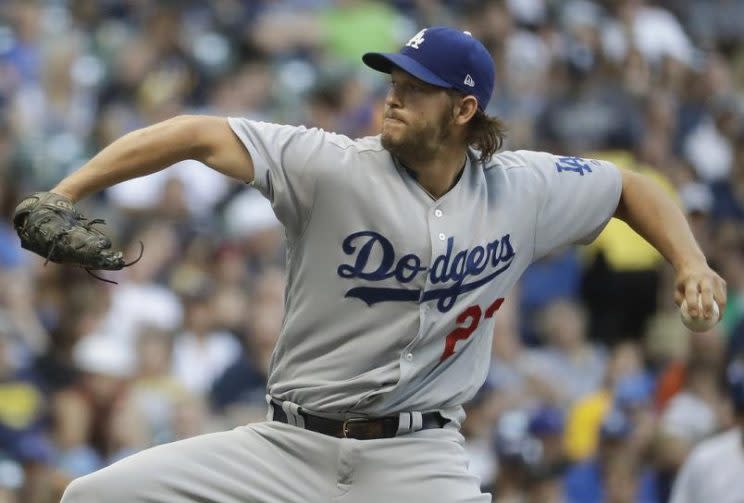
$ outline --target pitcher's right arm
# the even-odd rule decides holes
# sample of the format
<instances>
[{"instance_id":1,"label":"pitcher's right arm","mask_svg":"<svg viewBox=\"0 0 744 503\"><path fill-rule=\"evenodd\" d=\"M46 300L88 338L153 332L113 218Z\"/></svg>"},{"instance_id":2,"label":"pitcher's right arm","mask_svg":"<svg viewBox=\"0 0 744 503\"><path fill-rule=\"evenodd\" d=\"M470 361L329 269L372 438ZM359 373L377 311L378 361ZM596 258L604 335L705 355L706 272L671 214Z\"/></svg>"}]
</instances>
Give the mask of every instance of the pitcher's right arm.
<instances>
[{"instance_id":1,"label":"pitcher's right arm","mask_svg":"<svg viewBox=\"0 0 744 503\"><path fill-rule=\"evenodd\" d=\"M66 177L53 188L52 192L68 197L73 203L93 193L127 180L156 172L178 162L189 159L197 160L221 173L245 182L252 182L254 175L253 164L249 153L230 127L226 118L220 117L183 115L128 133L107 146L75 172Z\"/></svg>"}]
</instances>

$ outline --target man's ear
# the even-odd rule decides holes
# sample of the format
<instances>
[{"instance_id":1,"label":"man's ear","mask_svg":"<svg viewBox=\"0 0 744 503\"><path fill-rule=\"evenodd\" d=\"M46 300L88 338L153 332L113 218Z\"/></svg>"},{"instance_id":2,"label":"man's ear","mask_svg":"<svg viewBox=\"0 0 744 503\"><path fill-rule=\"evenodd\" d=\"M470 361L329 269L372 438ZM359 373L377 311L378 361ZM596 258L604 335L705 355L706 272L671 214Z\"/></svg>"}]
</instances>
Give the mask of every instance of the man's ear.
<instances>
[{"instance_id":1,"label":"man's ear","mask_svg":"<svg viewBox=\"0 0 744 503\"><path fill-rule=\"evenodd\" d=\"M476 97L469 95L461 99L455 110L455 123L459 125L464 125L474 116L478 108L478 103Z\"/></svg>"}]
</instances>

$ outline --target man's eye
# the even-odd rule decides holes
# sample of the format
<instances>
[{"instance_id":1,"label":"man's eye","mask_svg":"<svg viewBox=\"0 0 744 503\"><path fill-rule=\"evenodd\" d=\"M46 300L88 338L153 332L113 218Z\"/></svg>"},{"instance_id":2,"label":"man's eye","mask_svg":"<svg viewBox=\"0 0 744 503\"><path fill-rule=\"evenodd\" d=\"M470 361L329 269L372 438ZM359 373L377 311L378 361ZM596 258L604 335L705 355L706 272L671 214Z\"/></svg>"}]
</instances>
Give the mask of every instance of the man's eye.
<instances>
[{"instance_id":1,"label":"man's eye","mask_svg":"<svg viewBox=\"0 0 744 503\"><path fill-rule=\"evenodd\" d=\"M401 83L394 81L390 81L390 88L394 89L400 92L405 94L414 93L421 93L425 91L424 87L419 85L411 84L406 83L406 84Z\"/></svg>"}]
</instances>

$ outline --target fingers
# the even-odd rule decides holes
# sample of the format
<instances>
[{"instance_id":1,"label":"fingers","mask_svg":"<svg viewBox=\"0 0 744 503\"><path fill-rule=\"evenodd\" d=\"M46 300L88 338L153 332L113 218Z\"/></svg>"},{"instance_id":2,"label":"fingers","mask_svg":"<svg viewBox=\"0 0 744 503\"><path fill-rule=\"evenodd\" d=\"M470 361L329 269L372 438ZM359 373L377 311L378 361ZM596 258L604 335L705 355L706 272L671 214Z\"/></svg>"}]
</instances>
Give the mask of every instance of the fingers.
<instances>
[{"instance_id":1,"label":"fingers","mask_svg":"<svg viewBox=\"0 0 744 503\"><path fill-rule=\"evenodd\" d=\"M681 306L683 299L684 301L683 286L685 285L680 285L674 292L674 300L677 306Z\"/></svg>"},{"instance_id":2,"label":"fingers","mask_svg":"<svg viewBox=\"0 0 744 503\"><path fill-rule=\"evenodd\" d=\"M684 284L684 295L687 305L687 309L690 317L697 318L699 313L698 304L698 281L694 278L688 278Z\"/></svg>"},{"instance_id":3,"label":"fingers","mask_svg":"<svg viewBox=\"0 0 744 503\"><path fill-rule=\"evenodd\" d=\"M698 318L711 319L714 314L714 303L718 304L720 316L724 312L727 300L726 285L725 281L713 271L709 269L704 271L684 277L679 278L677 288L674 293L675 301L679 306L684 300L687 305L687 310L691 318Z\"/></svg>"},{"instance_id":4,"label":"fingers","mask_svg":"<svg viewBox=\"0 0 744 503\"><path fill-rule=\"evenodd\" d=\"M710 319L713 315L713 307L714 299L712 281L710 278L705 278L699 282L702 311L702 316L706 319Z\"/></svg>"},{"instance_id":5,"label":"fingers","mask_svg":"<svg viewBox=\"0 0 744 503\"><path fill-rule=\"evenodd\" d=\"M713 294L715 299L719 305L721 315L722 317L726 307L727 301L727 288L725 280L717 276L715 281L713 283Z\"/></svg>"}]
</instances>

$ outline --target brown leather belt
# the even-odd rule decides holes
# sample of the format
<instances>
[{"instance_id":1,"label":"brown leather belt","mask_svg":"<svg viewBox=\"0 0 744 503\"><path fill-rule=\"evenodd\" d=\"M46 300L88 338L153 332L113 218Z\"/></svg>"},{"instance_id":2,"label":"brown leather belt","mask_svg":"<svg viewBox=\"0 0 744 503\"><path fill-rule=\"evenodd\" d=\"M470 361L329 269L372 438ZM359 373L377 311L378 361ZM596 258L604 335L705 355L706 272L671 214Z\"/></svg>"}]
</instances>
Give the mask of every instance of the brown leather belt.
<instances>
[{"instance_id":1,"label":"brown leather belt","mask_svg":"<svg viewBox=\"0 0 744 503\"><path fill-rule=\"evenodd\" d=\"M348 438L364 440L386 438L396 437L399 427L399 417L365 418L351 418L344 420L336 420L313 415L300 410L300 414L304 420L304 428L308 430L338 438ZM450 421L437 412L423 413L421 429L441 428ZM270 405L273 410L273 420L288 424L292 424L288 419L287 415L281 406L272 401Z\"/></svg>"}]
</instances>

